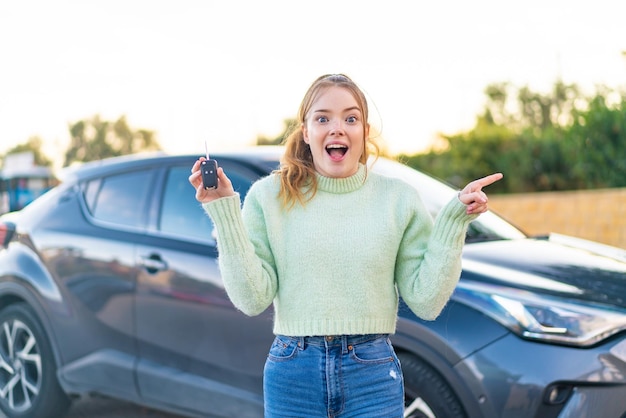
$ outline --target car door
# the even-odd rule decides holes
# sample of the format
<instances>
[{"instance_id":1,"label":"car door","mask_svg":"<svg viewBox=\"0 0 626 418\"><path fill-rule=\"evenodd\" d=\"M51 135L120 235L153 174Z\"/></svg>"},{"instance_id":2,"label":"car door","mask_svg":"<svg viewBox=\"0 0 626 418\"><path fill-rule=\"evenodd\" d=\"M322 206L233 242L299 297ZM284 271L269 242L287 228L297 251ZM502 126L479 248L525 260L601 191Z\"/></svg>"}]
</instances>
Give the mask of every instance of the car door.
<instances>
[{"instance_id":1,"label":"car door","mask_svg":"<svg viewBox=\"0 0 626 418\"><path fill-rule=\"evenodd\" d=\"M59 372L64 380L84 389L123 395L131 399L136 396L135 374L136 348L134 333L134 296L137 272L135 260L136 242L145 236L146 213L155 172L149 169L113 173L91 178L59 197L57 204L52 207L41 230L36 235L42 256L51 272L67 291L69 312L66 319L56 324L57 339L65 342L60 352L64 365Z\"/></svg>"},{"instance_id":2,"label":"car door","mask_svg":"<svg viewBox=\"0 0 626 418\"><path fill-rule=\"evenodd\" d=\"M211 221L195 198L193 189L187 181L192 163L163 167L158 182L161 193L159 200L154 202L154 221L150 228L145 242L139 245L137 262L142 267L138 277L136 299L136 328L140 358L137 370L137 380L141 395L153 402L185 409L205 415L212 414L231 417L262 416L262 375L265 358L273 338L270 311L250 319L233 307L224 290L218 269L216 244ZM262 174L232 162L220 161L235 186L243 197L251 182Z\"/></svg>"}]
</instances>

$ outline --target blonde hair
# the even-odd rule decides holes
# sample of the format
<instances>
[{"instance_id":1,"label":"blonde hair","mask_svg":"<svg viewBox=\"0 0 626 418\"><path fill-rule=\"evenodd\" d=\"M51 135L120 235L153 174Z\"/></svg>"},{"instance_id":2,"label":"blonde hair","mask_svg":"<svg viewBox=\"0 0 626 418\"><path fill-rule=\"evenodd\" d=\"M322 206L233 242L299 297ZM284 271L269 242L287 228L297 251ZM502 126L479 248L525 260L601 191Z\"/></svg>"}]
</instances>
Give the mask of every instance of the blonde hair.
<instances>
[{"instance_id":1,"label":"blonde hair","mask_svg":"<svg viewBox=\"0 0 626 418\"><path fill-rule=\"evenodd\" d=\"M281 167L276 171L280 176L281 185L279 195L286 209L291 209L297 202L303 206L314 197L317 191L317 179L313 159L309 145L304 140L302 128L308 113L316 99L327 89L334 86L345 88L353 95L362 114L364 123L368 123L369 112L366 97L362 91L348 76L341 74L328 74L317 78L311 85L303 98L299 108L296 122L292 128L291 133L285 138L285 152L281 160ZM364 126L364 146L359 161L366 165L370 153L378 155L379 150L377 145L365 134L366 130Z\"/></svg>"}]
</instances>

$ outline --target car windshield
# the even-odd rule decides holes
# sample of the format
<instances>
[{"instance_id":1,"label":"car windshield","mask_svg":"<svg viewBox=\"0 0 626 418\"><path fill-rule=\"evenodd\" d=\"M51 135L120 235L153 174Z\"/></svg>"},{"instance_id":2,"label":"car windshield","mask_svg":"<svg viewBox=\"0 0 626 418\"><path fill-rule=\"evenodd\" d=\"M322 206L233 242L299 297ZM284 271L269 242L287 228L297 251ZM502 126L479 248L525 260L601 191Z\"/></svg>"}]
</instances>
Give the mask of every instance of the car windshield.
<instances>
[{"instance_id":1,"label":"car windshield","mask_svg":"<svg viewBox=\"0 0 626 418\"><path fill-rule=\"evenodd\" d=\"M419 192L422 199L427 208L434 217L442 207L451 200L458 191L442 182L398 162L383 158L379 158L371 163L373 171L385 175L402 179L414 187ZM466 239L468 243L494 240L519 239L527 237L524 233L491 211L483 214L469 226Z\"/></svg>"}]
</instances>

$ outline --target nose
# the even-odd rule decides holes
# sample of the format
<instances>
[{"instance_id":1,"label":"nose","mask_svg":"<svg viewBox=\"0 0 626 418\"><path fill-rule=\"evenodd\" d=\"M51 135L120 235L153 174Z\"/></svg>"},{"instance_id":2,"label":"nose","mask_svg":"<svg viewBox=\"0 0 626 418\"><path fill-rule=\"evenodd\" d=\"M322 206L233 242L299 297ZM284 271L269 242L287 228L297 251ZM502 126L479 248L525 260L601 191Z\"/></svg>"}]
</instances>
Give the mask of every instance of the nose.
<instances>
[{"instance_id":1,"label":"nose","mask_svg":"<svg viewBox=\"0 0 626 418\"><path fill-rule=\"evenodd\" d=\"M345 134L341 121L335 121L331 126L330 135L333 136L341 136Z\"/></svg>"}]
</instances>

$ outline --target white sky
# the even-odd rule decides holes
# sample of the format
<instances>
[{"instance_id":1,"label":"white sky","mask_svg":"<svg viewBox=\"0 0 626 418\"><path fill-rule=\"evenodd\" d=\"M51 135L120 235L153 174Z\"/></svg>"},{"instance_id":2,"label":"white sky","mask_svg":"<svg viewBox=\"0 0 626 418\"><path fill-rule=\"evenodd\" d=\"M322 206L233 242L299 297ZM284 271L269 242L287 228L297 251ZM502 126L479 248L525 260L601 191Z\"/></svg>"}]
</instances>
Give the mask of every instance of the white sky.
<instances>
[{"instance_id":1,"label":"white sky","mask_svg":"<svg viewBox=\"0 0 626 418\"><path fill-rule=\"evenodd\" d=\"M44 139L47 156L61 155L69 142L68 125L97 114L110 121L126 114L130 127L155 130L163 147L171 153L203 153L205 138L213 151L253 144L257 134L275 136L282 131L284 118L294 117L303 93L318 75L343 71L351 77L370 95L374 126L381 126L387 147L393 152L416 152L428 146L437 132L454 133L471 127L484 102L483 90L489 83L507 81L546 92L558 77L591 89L598 83L618 88L626 84L626 3L616 0L473 0L408 1L404 0L313 0L309 1L247 0L3 0L0 4L0 154L35 135Z\"/></svg>"}]
</instances>

